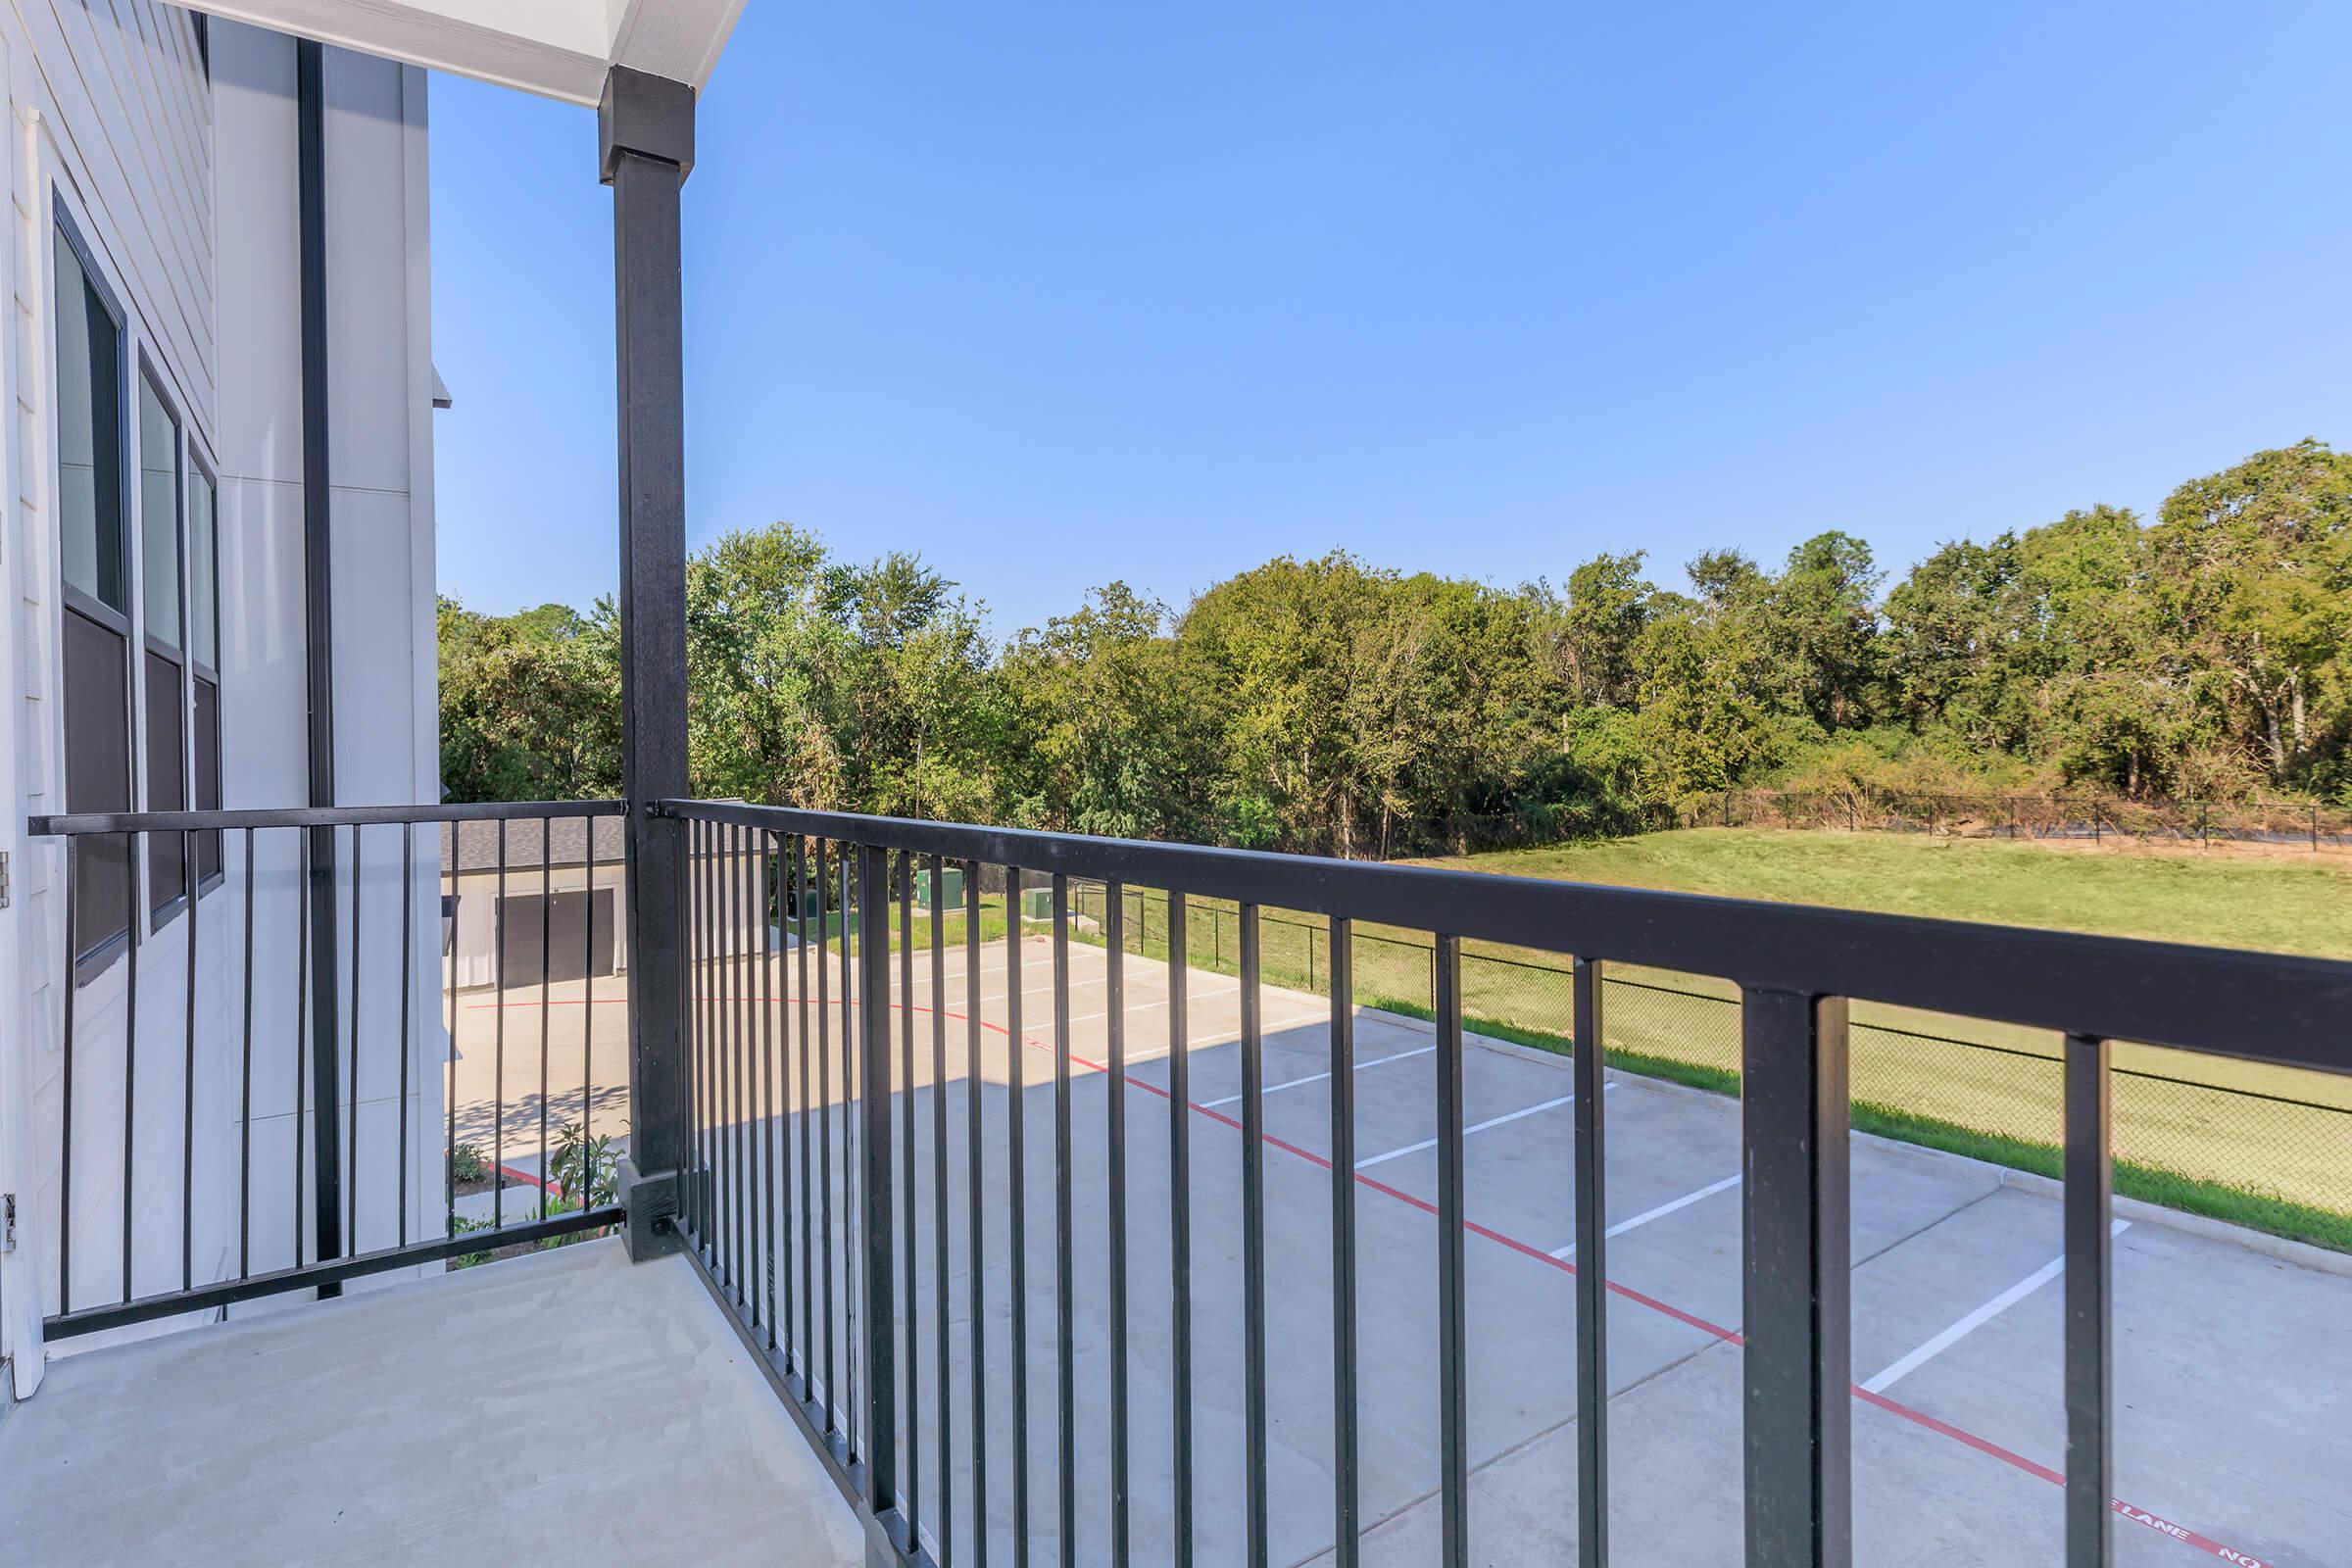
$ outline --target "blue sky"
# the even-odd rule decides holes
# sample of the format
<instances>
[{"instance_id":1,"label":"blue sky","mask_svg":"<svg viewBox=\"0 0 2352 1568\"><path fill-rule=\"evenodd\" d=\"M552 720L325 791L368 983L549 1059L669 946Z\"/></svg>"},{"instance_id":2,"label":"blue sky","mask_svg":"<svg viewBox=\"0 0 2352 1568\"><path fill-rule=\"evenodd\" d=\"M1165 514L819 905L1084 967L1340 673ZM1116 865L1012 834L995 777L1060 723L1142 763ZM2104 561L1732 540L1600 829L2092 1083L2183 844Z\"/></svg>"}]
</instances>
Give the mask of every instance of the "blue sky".
<instances>
[{"instance_id":1,"label":"blue sky","mask_svg":"<svg viewBox=\"0 0 2352 1568\"><path fill-rule=\"evenodd\" d=\"M1660 581L1702 548L1732 544L1769 561L1826 526L1863 534L1895 570L1946 539L2031 525L2100 500L2149 511L2175 481L2305 435L2352 443L2352 224L2341 63L2352 56L2352 7L2327 3L1653 4L914 7L760 4L748 9L702 105L698 167L686 189L689 505L693 541L784 517L856 557L914 550L987 605L1000 636L1074 607L1087 587L1118 577L1173 602L1272 555L1348 548L1378 564L1507 583L1565 573L1596 551L1644 548ZM439 76L432 93L435 357L458 402L437 423L441 587L483 611L590 600L615 584L610 194L595 182L592 114Z\"/></svg>"}]
</instances>

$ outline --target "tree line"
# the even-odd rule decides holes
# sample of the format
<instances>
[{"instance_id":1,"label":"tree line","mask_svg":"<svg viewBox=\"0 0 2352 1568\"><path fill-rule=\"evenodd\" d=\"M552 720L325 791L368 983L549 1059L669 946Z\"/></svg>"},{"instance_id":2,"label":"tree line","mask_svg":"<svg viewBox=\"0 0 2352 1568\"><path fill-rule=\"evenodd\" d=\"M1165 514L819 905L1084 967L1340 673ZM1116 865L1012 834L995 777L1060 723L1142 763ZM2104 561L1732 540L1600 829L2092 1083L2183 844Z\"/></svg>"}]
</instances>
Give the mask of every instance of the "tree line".
<instances>
[{"instance_id":1,"label":"tree line","mask_svg":"<svg viewBox=\"0 0 2352 1568\"><path fill-rule=\"evenodd\" d=\"M2126 798L2294 795L2352 803L2352 458L2309 439L2180 485L2152 518L2098 505L2035 527L1944 545L1889 585L1863 538L1827 530L1769 566L1732 549L1705 552L1661 586L1642 551L1596 555L1564 576L1512 588L1377 567L1342 550L1313 561L1282 557L1212 586L1180 611L1115 581L1067 613L995 644L975 603L915 556L851 563L788 523L727 534L691 558L687 576L691 787L699 794L842 809L1357 855L1435 849L1463 818L1541 813L1560 831L1623 832L1708 792L1746 786L2107 791ZM439 615L443 784L453 801L603 796L619 793L618 626L612 602L489 617L444 599Z\"/></svg>"}]
</instances>

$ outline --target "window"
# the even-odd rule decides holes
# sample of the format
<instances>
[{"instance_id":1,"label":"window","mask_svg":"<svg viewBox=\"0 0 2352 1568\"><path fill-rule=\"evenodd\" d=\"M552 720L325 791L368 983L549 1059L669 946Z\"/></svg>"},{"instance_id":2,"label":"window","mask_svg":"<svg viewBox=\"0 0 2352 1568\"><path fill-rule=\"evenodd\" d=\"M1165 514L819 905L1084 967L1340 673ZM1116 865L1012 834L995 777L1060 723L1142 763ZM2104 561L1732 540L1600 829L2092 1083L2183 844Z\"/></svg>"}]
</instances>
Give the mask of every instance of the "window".
<instances>
[{"instance_id":1,"label":"window","mask_svg":"<svg viewBox=\"0 0 2352 1568\"><path fill-rule=\"evenodd\" d=\"M64 585L63 671L68 810L121 812L130 806L129 573L125 533L122 389L125 366L122 320L87 270L69 231L62 224L54 234L58 446L57 505ZM85 838L77 851L73 940L76 962L98 956L128 934L135 877L126 837Z\"/></svg>"},{"instance_id":2,"label":"window","mask_svg":"<svg viewBox=\"0 0 2352 1568\"><path fill-rule=\"evenodd\" d=\"M180 508L180 427L149 374L139 376L139 494L144 639L145 758L146 810L169 811L187 809L186 713L188 706L182 604L183 570ZM186 841L181 834L158 833L147 836L150 909L159 914L187 894Z\"/></svg>"},{"instance_id":3,"label":"window","mask_svg":"<svg viewBox=\"0 0 2352 1568\"><path fill-rule=\"evenodd\" d=\"M193 703L193 806L198 810L219 810L222 806L218 633L217 488L214 480L199 464L190 466L188 507L190 640ZM199 887L208 887L222 875L222 834L217 829L196 836Z\"/></svg>"}]
</instances>

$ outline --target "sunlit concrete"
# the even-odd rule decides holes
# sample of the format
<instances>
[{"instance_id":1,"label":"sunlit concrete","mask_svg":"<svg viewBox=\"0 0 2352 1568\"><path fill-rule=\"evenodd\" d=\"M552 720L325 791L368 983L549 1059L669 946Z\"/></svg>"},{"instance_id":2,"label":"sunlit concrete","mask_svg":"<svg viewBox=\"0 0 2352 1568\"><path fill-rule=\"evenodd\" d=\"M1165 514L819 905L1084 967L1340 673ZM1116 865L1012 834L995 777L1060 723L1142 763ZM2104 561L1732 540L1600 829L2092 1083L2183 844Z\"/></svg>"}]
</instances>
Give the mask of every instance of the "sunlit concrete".
<instances>
[{"instance_id":1,"label":"sunlit concrete","mask_svg":"<svg viewBox=\"0 0 2352 1568\"><path fill-rule=\"evenodd\" d=\"M55 1362L40 1393L0 1419L0 1562L55 1568L119 1564L548 1562L845 1565L863 1563L862 1539L848 1506L684 1257L631 1267L616 1241L600 1241Z\"/></svg>"}]
</instances>

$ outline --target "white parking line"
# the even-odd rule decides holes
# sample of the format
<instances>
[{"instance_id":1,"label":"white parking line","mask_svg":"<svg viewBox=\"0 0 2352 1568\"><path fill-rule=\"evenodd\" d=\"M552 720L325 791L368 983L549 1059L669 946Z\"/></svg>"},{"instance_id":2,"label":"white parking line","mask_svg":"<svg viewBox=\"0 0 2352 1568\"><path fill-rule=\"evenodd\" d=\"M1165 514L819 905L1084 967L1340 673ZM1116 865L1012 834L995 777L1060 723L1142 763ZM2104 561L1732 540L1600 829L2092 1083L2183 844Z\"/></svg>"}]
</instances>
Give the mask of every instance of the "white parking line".
<instances>
[{"instance_id":1,"label":"white parking line","mask_svg":"<svg viewBox=\"0 0 2352 1568\"><path fill-rule=\"evenodd\" d=\"M1358 1071L1399 1060L1430 1054L1437 1049L1433 1045L1378 1058L1355 1062L1353 1070ZM1332 1076L1328 1070L1264 1087L1264 1094L1271 1094L1326 1080ZM1245 1097L1236 1095L1201 1102L1202 1108L1216 1108L1240 1102Z\"/></svg>"},{"instance_id":2,"label":"white parking line","mask_svg":"<svg viewBox=\"0 0 2352 1568\"><path fill-rule=\"evenodd\" d=\"M1861 1385L1865 1393L1879 1394L2011 1306L2063 1273L2065 1259L2062 1254L1963 1317ZM2112 1223L2111 1235L2121 1235L2132 1222L2119 1218Z\"/></svg>"},{"instance_id":3,"label":"white parking line","mask_svg":"<svg viewBox=\"0 0 2352 1568\"><path fill-rule=\"evenodd\" d=\"M1212 991L1188 993L1188 1000L1202 1000L1237 994L1241 988L1238 984ZM1170 999L1163 998L1152 1002L1128 1004L1123 1011L1131 1013L1166 1006ZM1105 1008L1095 1012L1074 1016L1070 1020L1073 1024L1108 1016L1111 1009ZM1051 1023L1050 1017L1046 1022Z\"/></svg>"},{"instance_id":4,"label":"white parking line","mask_svg":"<svg viewBox=\"0 0 2352 1568\"><path fill-rule=\"evenodd\" d=\"M1604 1240L1617 1237L1740 1184L1743 1177L1735 1174L1649 1209L1604 1230ZM1550 1252L1551 1257L1561 1259L1571 1258L1577 1248L1572 1243Z\"/></svg>"},{"instance_id":5,"label":"white parking line","mask_svg":"<svg viewBox=\"0 0 2352 1568\"><path fill-rule=\"evenodd\" d=\"M1575 1097L1569 1094L1465 1127L1462 1134L1466 1137L1573 1102ZM1435 1137L1357 1161L1354 1168L1360 1170L1436 1147L1439 1140ZM1616 1085L1609 1083L1603 1087L1613 1089Z\"/></svg>"}]
</instances>

